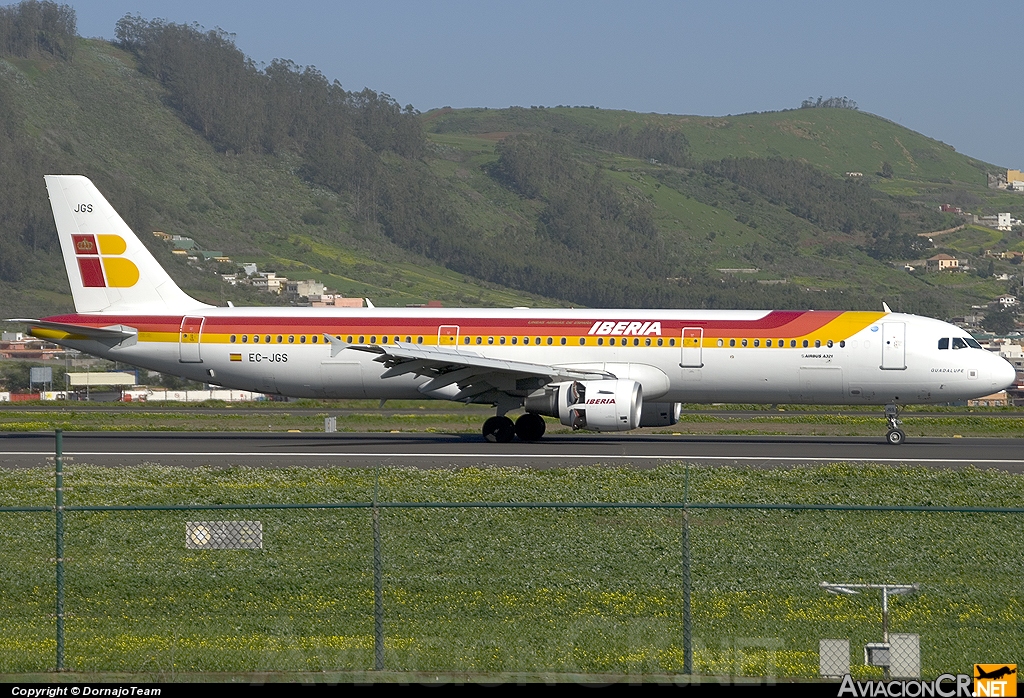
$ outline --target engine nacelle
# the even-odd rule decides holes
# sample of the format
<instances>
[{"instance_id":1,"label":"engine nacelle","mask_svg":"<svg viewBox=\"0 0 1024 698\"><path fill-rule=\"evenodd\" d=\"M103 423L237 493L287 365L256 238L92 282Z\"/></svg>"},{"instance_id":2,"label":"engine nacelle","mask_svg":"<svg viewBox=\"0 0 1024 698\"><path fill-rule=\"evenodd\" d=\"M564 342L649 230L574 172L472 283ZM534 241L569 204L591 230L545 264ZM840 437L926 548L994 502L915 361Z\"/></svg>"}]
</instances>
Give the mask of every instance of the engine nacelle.
<instances>
[{"instance_id":1,"label":"engine nacelle","mask_svg":"<svg viewBox=\"0 0 1024 698\"><path fill-rule=\"evenodd\" d=\"M681 414L681 402L670 403L644 402L642 408L639 427L656 427L671 426L677 423Z\"/></svg>"},{"instance_id":2,"label":"engine nacelle","mask_svg":"<svg viewBox=\"0 0 1024 698\"><path fill-rule=\"evenodd\" d=\"M638 427L643 409L642 387L638 382L630 380L598 380L594 381L576 381L552 384L526 398L525 407L528 412L557 417L561 423L574 429L587 429L599 431L628 431Z\"/></svg>"}]
</instances>

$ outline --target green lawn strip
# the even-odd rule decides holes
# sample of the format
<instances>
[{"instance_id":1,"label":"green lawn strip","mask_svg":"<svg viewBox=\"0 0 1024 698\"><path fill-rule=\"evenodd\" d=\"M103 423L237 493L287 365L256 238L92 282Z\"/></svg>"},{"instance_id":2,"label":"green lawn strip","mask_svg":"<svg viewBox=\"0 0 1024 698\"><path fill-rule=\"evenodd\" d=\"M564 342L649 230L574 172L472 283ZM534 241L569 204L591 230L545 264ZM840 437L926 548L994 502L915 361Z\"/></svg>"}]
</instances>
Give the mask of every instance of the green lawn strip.
<instances>
[{"instance_id":1,"label":"green lawn strip","mask_svg":"<svg viewBox=\"0 0 1024 698\"><path fill-rule=\"evenodd\" d=\"M362 671L372 666L372 554L368 509L67 512L67 664L76 671L145 673ZM385 601L386 667L393 671L658 675L682 668L680 512L676 510L598 509L382 509L381 516ZM980 656L1021 663L1019 629L1024 621L1024 600L1018 582L1023 557L1013 542L1024 538L1024 515L699 509L691 512L695 662L699 673L815 677L818 638L850 637L853 647L881 638L879 600L873 596L831 597L816 587L820 581L921 582L920 593L893 601L892 631L921 633L924 675L967 670ZM690 501L709 502L1020 506L1024 478L994 471L839 465L773 470L693 467L689 479ZM68 505L368 501L374 487L372 470L109 468L72 464L66 477ZM677 465L648 470L595 467L538 471L522 469L381 470L381 501L680 501L685 487L685 469ZM53 664L53 516L45 513L0 513L0 674L44 671ZM261 520L265 547L259 551L197 551L184 548L186 520ZM45 502L45 477L33 470L0 472L2 504ZM856 665L857 676L878 676Z\"/></svg>"},{"instance_id":2,"label":"green lawn strip","mask_svg":"<svg viewBox=\"0 0 1024 698\"><path fill-rule=\"evenodd\" d=\"M15 432L51 431L58 428L68 431L148 431L323 432L325 416L337 414L337 430L345 432L421 432L475 433L487 416L484 410L455 405L448 411L442 403L421 412L357 411L338 414L330 409L314 414L289 412L284 409L245 413L137 409L105 412L84 410L26 411L0 410L0 431ZM875 435L884 431L885 424L877 408L865 409L863 416L855 414L808 413L808 406L791 406L784 411L772 411L754 408L761 414L741 415L715 414L722 409L700 409L684 412L675 426L650 430L659 433L680 433L728 434L733 433L768 434ZM903 417L903 428L911 436L1024 436L1024 413L1019 417L986 415L996 412L980 410L975 414L945 414L937 410ZM569 433L569 429L553 419L547 419L549 433ZM730 410L751 410L751 406L730 406ZM839 408L856 412L857 408Z\"/></svg>"}]
</instances>

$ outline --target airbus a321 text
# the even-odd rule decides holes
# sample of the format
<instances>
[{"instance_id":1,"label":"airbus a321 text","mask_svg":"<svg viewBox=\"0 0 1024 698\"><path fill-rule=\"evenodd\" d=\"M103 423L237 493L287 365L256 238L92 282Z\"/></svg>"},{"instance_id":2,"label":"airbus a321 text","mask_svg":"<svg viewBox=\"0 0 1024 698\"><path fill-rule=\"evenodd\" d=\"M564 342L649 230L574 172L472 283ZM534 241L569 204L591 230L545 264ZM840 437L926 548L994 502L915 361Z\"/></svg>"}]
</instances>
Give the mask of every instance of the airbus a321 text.
<instances>
[{"instance_id":1,"label":"airbus a321 text","mask_svg":"<svg viewBox=\"0 0 1024 698\"><path fill-rule=\"evenodd\" d=\"M898 412L907 403L945 403L994 393L1013 384L1015 368L955 326L930 318L890 312L591 309L307 308L213 307L184 294L87 177L55 174L45 179L77 312L27 321L32 335L100 357L216 385L295 397L399 399L428 398L494 405L497 413L483 424L483 436L493 442L541 439L547 415L574 429L617 431L676 423L682 403L796 403L885 406L889 444L903 443ZM514 423L506 413L526 408Z\"/></svg>"}]
</instances>

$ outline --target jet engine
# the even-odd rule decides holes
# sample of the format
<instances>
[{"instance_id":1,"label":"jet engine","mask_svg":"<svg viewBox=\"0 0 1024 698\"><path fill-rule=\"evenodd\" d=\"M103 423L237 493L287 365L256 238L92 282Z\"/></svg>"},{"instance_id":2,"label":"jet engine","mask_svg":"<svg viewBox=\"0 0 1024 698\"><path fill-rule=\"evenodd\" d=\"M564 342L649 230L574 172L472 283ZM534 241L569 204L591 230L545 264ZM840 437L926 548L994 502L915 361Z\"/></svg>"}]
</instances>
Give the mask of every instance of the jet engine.
<instances>
[{"instance_id":1,"label":"jet engine","mask_svg":"<svg viewBox=\"0 0 1024 698\"><path fill-rule=\"evenodd\" d=\"M576 429L586 429L598 431L628 431L638 427L643 409L642 387L638 382L630 380L598 380L594 381L576 381L551 384L527 397L524 404L527 412L556 417L565 425Z\"/></svg>"},{"instance_id":2,"label":"jet engine","mask_svg":"<svg viewBox=\"0 0 1024 698\"><path fill-rule=\"evenodd\" d=\"M681 414L681 403L677 402L673 403L655 402L644 402L642 408L639 427L661 427L674 425L678 422Z\"/></svg>"}]
</instances>

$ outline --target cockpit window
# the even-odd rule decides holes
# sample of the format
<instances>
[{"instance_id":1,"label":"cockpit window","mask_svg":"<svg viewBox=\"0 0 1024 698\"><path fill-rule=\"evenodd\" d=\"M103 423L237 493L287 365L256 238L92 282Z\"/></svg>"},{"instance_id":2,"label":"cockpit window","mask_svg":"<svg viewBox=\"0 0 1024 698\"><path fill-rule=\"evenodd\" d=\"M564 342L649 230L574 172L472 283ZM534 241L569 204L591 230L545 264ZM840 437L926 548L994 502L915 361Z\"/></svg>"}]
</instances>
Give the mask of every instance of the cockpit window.
<instances>
[{"instance_id":1,"label":"cockpit window","mask_svg":"<svg viewBox=\"0 0 1024 698\"><path fill-rule=\"evenodd\" d=\"M949 337L943 337L938 340L938 350L949 350Z\"/></svg>"},{"instance_id":2,"label":"cockpit window","mask_svg":"<svg viewBox=\"0 0 1024 698\"><path fill-rule=\"evenodd\" d=\"M969 347L968 346L964 338L957 337L952 337L952 349L957 350Z\"/></svg>"},{"instance_id":3,"label":"cockpit window","mask_svg":"<svg viewBox=\"0 0 1024 698\"><path fill-rule=\"evenodd\" d=\"M979 349L983 348L975 339L971 338L964 338L969 347Z\"/></svg>"}]
</instances>

